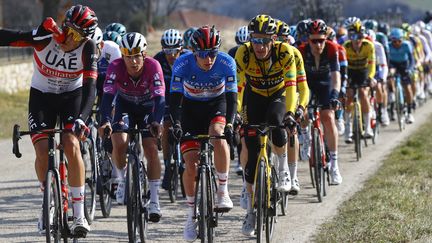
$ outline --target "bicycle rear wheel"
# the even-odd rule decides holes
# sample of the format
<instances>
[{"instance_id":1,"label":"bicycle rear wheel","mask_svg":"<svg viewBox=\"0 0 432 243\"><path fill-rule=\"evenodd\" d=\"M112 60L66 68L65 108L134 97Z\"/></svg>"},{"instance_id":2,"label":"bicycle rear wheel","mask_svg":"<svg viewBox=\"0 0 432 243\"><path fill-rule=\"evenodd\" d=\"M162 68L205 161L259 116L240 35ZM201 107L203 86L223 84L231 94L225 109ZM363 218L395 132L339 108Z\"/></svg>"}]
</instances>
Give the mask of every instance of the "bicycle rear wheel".
<instances>
[{"instance_id":1,"label":"bicycle rear wheel","mask_svg":"<svg viewBox=\"0 0 432 243\"><path fill-rule=\"evenodd\" d=\"M99 197L99 201L103 217L106 218L110 216L111 209L112 205L112 188L111 175L112 171L111 160L108 155L104 155L99 157L98 166L98 176L97 185Z\"/></svg>"},{"instance_id":2,"label":"bicycle rear wheel","mask_svg":"<svg viewBox=\"0 0 432 243\"><path fill-rule=\"evenodd\" d=\"M262 242L263 233L264 227L264 220L266 208L265 201L266 203L265 196L265 191L266 189L264 183L265 174L264 176L265 166L265 162L262 158L259 162L258 167L258 175L255 187L256 187L256 192L255 194L256 200L257 216L256 214L257 225L256 232L257 238L257 242Z\"/></svg>"},{"instance_id":3,"label":"bicycle rear wheel","mask_svg":"<svg viewBox=\"0 0 432 243\"><path fill-rule=\"evenodd\" d=\"M178 163L175 159L169 166L171 171L170 172L170 184L168 192L171 203L177 202L176 201L178 193L179 178Z\"/></svg>"},{"instance_id":4,"label":"bicycle rear wheel","mask_svg":"<svg viewBox=\"0 0 432 243\"><path fill-rule=\"evenodd\" d=\"M87 140L83 142L82 155L84 161L85 167L85 183L84 206L84 210L85 216L89 224L93 223L96 207L96 194L97 172L97 164L96 153L94 144L90 138L87 138Z\"/></svg>"},{"instance_id":5,"label":"bicycle rear wheel","mask_svg":"<svg viewBox=\"0 0 432 243\"><path fill-rule=\"evenodd\" d=\"M59 242L61 238L62 222L62 212L60 196L61 195L58 176L53 171L49 170L47 173L46 177L44 193L43 210L43 222L45 229L46 242Z\"/></svg>"}]
</instances>

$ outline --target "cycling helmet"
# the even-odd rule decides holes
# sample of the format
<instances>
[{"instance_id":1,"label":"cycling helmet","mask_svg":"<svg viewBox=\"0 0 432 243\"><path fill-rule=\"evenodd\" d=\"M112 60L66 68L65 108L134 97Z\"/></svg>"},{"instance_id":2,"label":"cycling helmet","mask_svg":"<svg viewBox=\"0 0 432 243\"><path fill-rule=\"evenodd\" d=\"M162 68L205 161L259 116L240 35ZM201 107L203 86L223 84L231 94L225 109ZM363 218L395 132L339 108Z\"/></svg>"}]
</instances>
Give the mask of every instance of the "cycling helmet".
<instances>
[{"instance_id":1,"label":"cycling helmet","mask_svg":"<svg viewBox=\"0 0 432 243\"><path fill-rule=\"evenodd\" d=\"M297 37L298 36L303 35L307 35L308 33L308 27L310 20L301 20L301 21L297 23L296 30Z\"/></svg>"},{"instance_id":2,"label":"cycling helmet","mask_svg":"<svg viewBox=\"0 0 432 243\"><path fill-rule=\"evenodd\" d=\"M294 37L296 34L296 25L292 25L288 28L290 28L290 35Z\"/></svg>"},{"instance_id":3,"label":"cycling helmet","mask_svg":"<svg viewBox=\"0 0 432 243\"><path fill-rule=\"evenodd\" d=\"M327 33L327 27L326 23L322 20L321 19L317 19L310 22L309 21L308 27L308 31L309 35L317 34L320 35L326 35Z\"/></svg>"},{"instance_id":4,"label":"cycling helmet","mask_svg":"<svg viewBox=\"0 0 432 243\"><path fill-rule=\"evenodd\" d=\"M184 32L183 36L183 40L184 46L189 47L190 47L190 39L192 35L197 29L196 27L192 27L188 29Z\"/></svg>"},{"instance_id":5,"label":"cycling helmet","mask_svg":"<svg viewBox=\"0 0 432 243\"><path fill-rule=\"evenodd\" d=\"M372 41L375 41L376 39L376 35L375 31L371 29L367 29L365 33Z\"/></svg>"},{"instance_id":6,"label":"cycling helmet","mask_svg":"<svg viewBox=\"0 0 432 243\"><path fill-rule=\"evenodd\" d=\"M378 25L378 29L377 27L378 32L381 32L387 36L389 35L390 31L390 26L386 23L381 23Z\"/></svg>"},{"instance_id":7,"label":"cycling helmet","mask_svg":"<svg viewBox=\"0 0 432 243\"><path fill-rule=\"evenodd\" d=\"M404 31L402 29L398 28L393 28L390 33L390 39L398 40L402 40L404 36Z\"/></svg>"},{"instance_id":8,"label":"cycling helmet","mask_svg":"<svg viewBox=\"0 0 432 243\"><path fill-rule=\"evenodd\" d=\"M130 56L138 54L145 51L147 47L147 43L145 38L142 34L135 32L129 32L122 37L121 44L121 53L125 56Z\"/></svg>"},{"instance_id":9,"label":"cycling helmet","mask_svg":"<svg viewBox=\"0 0 432 243\"><path fill-rule=\"evenodd\" d=\"M361 25L361 20L357 17L350 17L346 19L345 20L343 24L345 28L349 29L354 23L359 22L360 22Z\"/></svg>"},{"instance_id":10,"label":"cycling helmet","mask_svg":"<svg viewBox=\"0 0 432 243\"><path fill-rule=\"evenodd\" d=\"M101 43L103 39L103 35L102 30L98 27L97 26L93 34L90 35L90 38L94 40L96 44L100 44Z\"/></svg>"},{"instance_id":11,"label":"cycling helmet","mask_svg":"<svg viewBox=\"0 0 432 243\"><path fill-rule=\"evenodd\" d=\"M245 43L249 41L249 36L248 27L246 26L241 26L237 31L235 35L235 40L238 45Z\"/></svg>"},{"instance_id":12,"label":"cycling helmet","mask_svg":"<svg viewBox=\"0 0 432 243\"><path fill-rule=\"evenodd\" d=\"M406 23L404 23L401 25L401 29L407 34L411 33L412 31L412 26L411 28L410 24Z\"/></svg>"},{"instance_id":13,"label":"cycling helmet","mask_svg":"<svg viewBox=\"0 0 432 243\"><path fill-rule=\"evenodd\" d=\"M357 20L353 22L348 26L347 25L348 32L353 32L359 34L364 34L365 30L365 27L363 26L361 21L357 17Z\"/></svg>"},{"instance_id":14,"label":"cycling helmet","mask_svg":"<svg viewBox=\"0 0 432 243\"><path fill-rule=\"evenodd\" d=\"M290 26L286 23L280 20L279 20L275 23L277 23L277 36L289 36L291 34L290 30Z\"/></svg>"},{"instance_id":15,"label":"cycling helmet","mask_svg":"<svg viewBox=\"0 0 432 243\"><path fill-rule=\"evenodd\" d=\"M207 26L203 26L195 31L194 32L190 39L190 44L194 51L208 50L217 49L220 47L221 43L221 38L218 30L213 26L211 27Z\"/></svg>"},{"instance_id":16,"label":"cycling helmet","mask_svg":"<svg viewBox=\"0 0 432 243\"><path fill-rule=\"evenodd\" d=\"M327 39L332 41L336 40L336 33L333 28L329 27L327 27L327 33L326 31Z\"/></svg>"},{"instance_id":17,"label":"cycling helmet","mask_svg":"<svg viewBox=\"0 0 432 243\"><path fill-rule=\"evenodd\" d=\"M126 35L126 28L123 24L117 23L112 23L108 25L105 28L105 32L110 32L108 31L116 32L120 34L122 37L125 33Z\"/></svg>"},{"instance_id":18,"label":"cycling helmet","mask_svg":"<svg viewBox=\"0 0 432 243\"><path fill-rule=\"evenodd\" d=\"M163 34L161 40L161 44L163 48L180 48L183 44L183 40L181 35L179 31L175 29L167 29Z\"/></svg>"},{"instance_id":19,"label":"cycling helmet","mask_svg":"<svg viewBox=\"0 0 432 243\"><path fill-rule=\"evenodd\" d=\"M122 38L121 35L119 33L111 31L110 31L103 33L103 41L108 40L112 41L116 43L117 43L120 47Z\"/></svg>"},{"instance_id":20,"label":"cycling helmet","mask_svg":"<svg viewBox=\"0 0 432 243\"><path fill-rule=\"evenodd\" d=\"M378 22L375 20L371 19L367 19L366 21L365 19L363 23L366 29L370 29L374 31L377 31L378 26Z\"/></svg>"},{"instance_id":21,"label":"cycling helmet","mask_svg":"<svg viewBox=\"0 0 432 243\"><path fill-rule=\"evenodd\" d=\"M96 28L98 24L98 19L94 11L90 8L86 6L80 5L76 5L67 10L65 15L65 19L63 25L70 27L82 34L84 36L88 36L94 33Z\"/></svg>"},{"instance_id":22,"label":"cycling helmet","mask_svg":"<svg viewBox=\"0 0 432 243\"><path fill-rule=\"evenodd\" d=\"M248 27L249 33L266 34L271 35L276 34L276 30L277 28L275 20L270 16L261 14L262 15L258 15L252 19L249 23Z\"/></svg>"}]
</instances>

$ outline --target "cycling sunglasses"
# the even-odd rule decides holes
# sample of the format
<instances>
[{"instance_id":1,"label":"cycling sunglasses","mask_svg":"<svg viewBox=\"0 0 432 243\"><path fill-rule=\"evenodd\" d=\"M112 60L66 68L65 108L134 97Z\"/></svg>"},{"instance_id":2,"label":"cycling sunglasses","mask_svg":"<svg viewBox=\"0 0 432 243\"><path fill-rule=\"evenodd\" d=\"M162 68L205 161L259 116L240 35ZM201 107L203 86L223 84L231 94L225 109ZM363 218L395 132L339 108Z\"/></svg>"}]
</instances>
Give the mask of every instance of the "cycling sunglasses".
<instances>
[{"instance_id":1,"label":"cycling sunglasses","mask_svg":"<svg viewBox=\"0 0 432 243\"><path fill-rule=\"evenodd\" d=\"M163 52L168 55L174 55L178 54L181 50L180 48L165 48L167 49L163 49Z\"/></svg>"},{"instance_id":2,"label":"cycling sunglasses","mask_svg":"<svg viewBox=\"0 0 432 243\"><path fill-rule=\"evenodd\" d=\"M214 58L218 55L218 51L217 49L215 50L205 50L195 51L194 54L200 58L208 58L206 57Z\"/></svg>"},{"instance_id":3,"label":"cycling sunglasses","mask_svg":"<svg viewBox=\"0 0 432 243\"><path fill-rule=\"evenodd\" d=\"M319 44L317 43L322 44L324 43L326 39L322 38L317 38L319 39L308 39L314 44Z\"/></svg>"},{"instance_id":4,"label":"cycling sunglasses","mask_svg":"<svg viewBox=\"0 0 432 243\"><path fill-rule=\"evenodd\" d=\"M79 32L73 28L68 26L67 26L64 31L65 31L67 36L70 35L72 35L73 40L76 42L78 42L84 39L84 36Z\"/></svg>"},{"instance_id":5,"label":"cycling sunglasses","mask_svg":"<svg viewBox=\"0 0 432 243\"><path fill-rule=\"evenodd\" d=\"M273 39L271 38L250 38L251 43L255 44L259 44L263 45L270 44L268 43L272 42Z\"/></svg>"},{"instance_id":6,"label":"cycling sunglasses","mask_svg":"<svg viewBox=\"0 0 432 243\"><path fill-rule=\"evenodd\" d=\"M349 34L348 37L350 40L360 40L364 38L363 34L355 33L351 33L353 34Z\"/></svg>"},{"instance_id":7,"label":"cycling sunglasses","mask_svg":"<svg viewBox=\"0 0 432 243\"><path fill-rule=\"evenodd\" d=\"M122 55L127 56L133 56L138 54L142 52L144 50L140 47L135 47L131 49L125 48L126 47L121 47L120 50L122 54Z\"/></svg>"},{"instance_id":8,"label":"cycling sunglasses","mask_svg":"<svg viewBox=\"0 0 432 243\"><path fill-rule=\"evenodd\" d=\"M398 44L402 43L402 40L398 39L391 39L392 44L393 43Z\"/></svg>"}]
</instances>

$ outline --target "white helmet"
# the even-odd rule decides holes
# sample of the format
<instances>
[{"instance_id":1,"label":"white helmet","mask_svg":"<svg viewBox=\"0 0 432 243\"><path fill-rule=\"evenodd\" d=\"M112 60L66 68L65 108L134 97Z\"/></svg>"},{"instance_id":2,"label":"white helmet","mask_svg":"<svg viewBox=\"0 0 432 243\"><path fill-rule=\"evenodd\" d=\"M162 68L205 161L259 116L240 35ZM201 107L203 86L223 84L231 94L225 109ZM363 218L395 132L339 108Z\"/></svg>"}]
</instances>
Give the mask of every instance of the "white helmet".
<instances>
[{"instance_id":1,"label":"white helmet","mask_svg":"<svg viewBox=\"0 0 432 243\"><path fill-rule=\"evenodd\" d=\"M96 44L100 44L101 43L103 39L103 35L102 30L98 27L97 26L93 34L90 35L90 38L94 40Z\"/></svg>"},{"instance_id":2,"label":"white helmet","mask_svg":"<svg viewBox=\"0 0 432 243\"><path fill-rule=\"evenodd\" d=\"M142 34L135 32L130 32L125 34L122 38L121 43L121 52L124 56L128 56L135 55L137 54L145 51L147 47L147 43L145 38Z\"/></svg>"},{"instance_id":3,"label":"white helmet","mask_svg":"<svg viewBox=\"0 0 432 243\"><path fill-rule=\"evenodd\" d=\"M183 39L181 34L178 30L174 29L169 29L165 31L164 32L161 39L161 44L163 48L178 48L182 46L183 44Z\"/></svg>"},{"instance_id":4,"label":"white helmet","mask_svg":"<svg viewBox=\"0 0 432 243\"><path fill-rule=\"evenodd\" d=\"M249 41L249 36L248 27L246 26L241 26L237 31L235 35L235 39L236 43L240 45L241 44L245 43Z\"/></svg>"},{"instance_id":5,"label":"white helmet","mask_svg":"<svg viewBox=\"0 0 432 243\"><path fill-rule=\"evenodd\" d=\"M365 33L366 33L366 35L370 37L372 41L375 41L376 39L376 35L375 31L374 31L371 29L367 29Z\"/></svg>"}]
</instances>

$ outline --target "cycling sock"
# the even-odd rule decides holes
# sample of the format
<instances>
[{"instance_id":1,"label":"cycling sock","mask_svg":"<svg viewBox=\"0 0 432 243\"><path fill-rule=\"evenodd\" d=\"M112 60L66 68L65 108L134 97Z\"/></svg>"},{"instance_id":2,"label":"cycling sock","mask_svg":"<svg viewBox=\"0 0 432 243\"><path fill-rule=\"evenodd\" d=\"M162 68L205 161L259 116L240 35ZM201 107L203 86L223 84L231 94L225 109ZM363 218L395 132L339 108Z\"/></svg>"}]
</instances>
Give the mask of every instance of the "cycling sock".
<instances>
[{"instance_id":1,"label":"cycling sock","mask_svg":"<svg viewBox=\"0 0 432 243\"><path fill-rule=\"evenodd\" d=\"M117 166L114 166L115 171L116 169L117 178L121 180L125 180L126 168L126 167L122 169L118 169Z\"/></svg>"},{"instance_id":2,"label":"cycling sock","mask_svg":"<svg viewBox=\"0 0 432 243\"><path fill-rule=\"evenodd\" d=\"M45 184L44 186L45 182L39 182L39 188L41 192L44 192L45 186Z\"/></svg>"},{"instance_id":3,"label":"cycling sock","mask_svg":"<svg viewBox=\"0 0 432 243\"><path fill-rule=\"evenodd\" d=\"M73 186L70 187L72 196L73 212L73 216L76 218L83 218L84 216L84 186L76 187L72 187Z\"/></svg>"},{"instance_id":4,"label":"cycling sock","mask_svg":"<svg viewBox=\"0 0 432 243\"><path fill-rule=\"evenodd\" d=\"M153 202L158 203L159 201L158 194L158 190L160 182L160 179L155 179L157 180L149 180L150 192L150 202Z\"/></svg>"},{"instance_id":5,"label":"cycling sock","mask_svg":"<svg viewBox=\"0 0 432 243\"><path fill-rule=\"evenodd\" d=\"M330 155L330 169L334 170L337 169L338 169L337 159L338 155L337 156L338 152L336 151L329 151Z\"/></svg>"},{"instance_id":6,"label":"cycling sock","mask_svg":"<svg viewBox=\"0 0 432 243\"><path fill-rule=\"evenodd\" d=\"M247 192L246 191L247 203L247 213L253 213L254 210L252 206L251 193Z\"/></svg>"},{"instance_id":7,"label":"cycling sock","mask_svg":"<svg viewBox=\"0 0 432 243\"><path fill-rule=\"evenodd\" d=\"M286 171L288 171L287 157L287 153L286 152L284 153L280 154L282 155L277 155L279 163L279 172Z\"/></svg>"},{"instance_id":8,"label":"cycling sock","mask_svg":"<svg viewBox=\"0 0 432 243\"><path fill-rule=\"evenodd\" d=\"M370 119L371 117L370 112L366 112L368 113L363 113L364 121L364 122L366 126L366 131L372 130L371 129L371 124Z\"/></svg>"},{"instance_id":9,"label":"cycling sock","mask_svg":"<svg viewBox=\"0 0 432 243\"><path fill-rule=\"evenodd\" d=\"M297 178L297 161L293 162L289 162L288 165L290 173L290 175L293 180Z\"/></svg>"},{"instance_id":10,"label":"cycling sock","mask_svg":"<svg viewBox=\"0 0 432 243\"><path fill-rule=\"evenodd\" d=\"M228 177L228 173L223 173L217 172L218 177L219 185L218 191L223 193L227 192L227 185Z\"/></svg>"},{"instance_id":11,"label":"cycling sock","mask_svg":"<svg viewBox=\"0 0 432 243\"><path fill-rule=\"evenodd\" d=\"M192 210L194 206L195 200L195 196L186 196L186 200L188 208L192 211Z\"/></svg>"}]
</instances>

